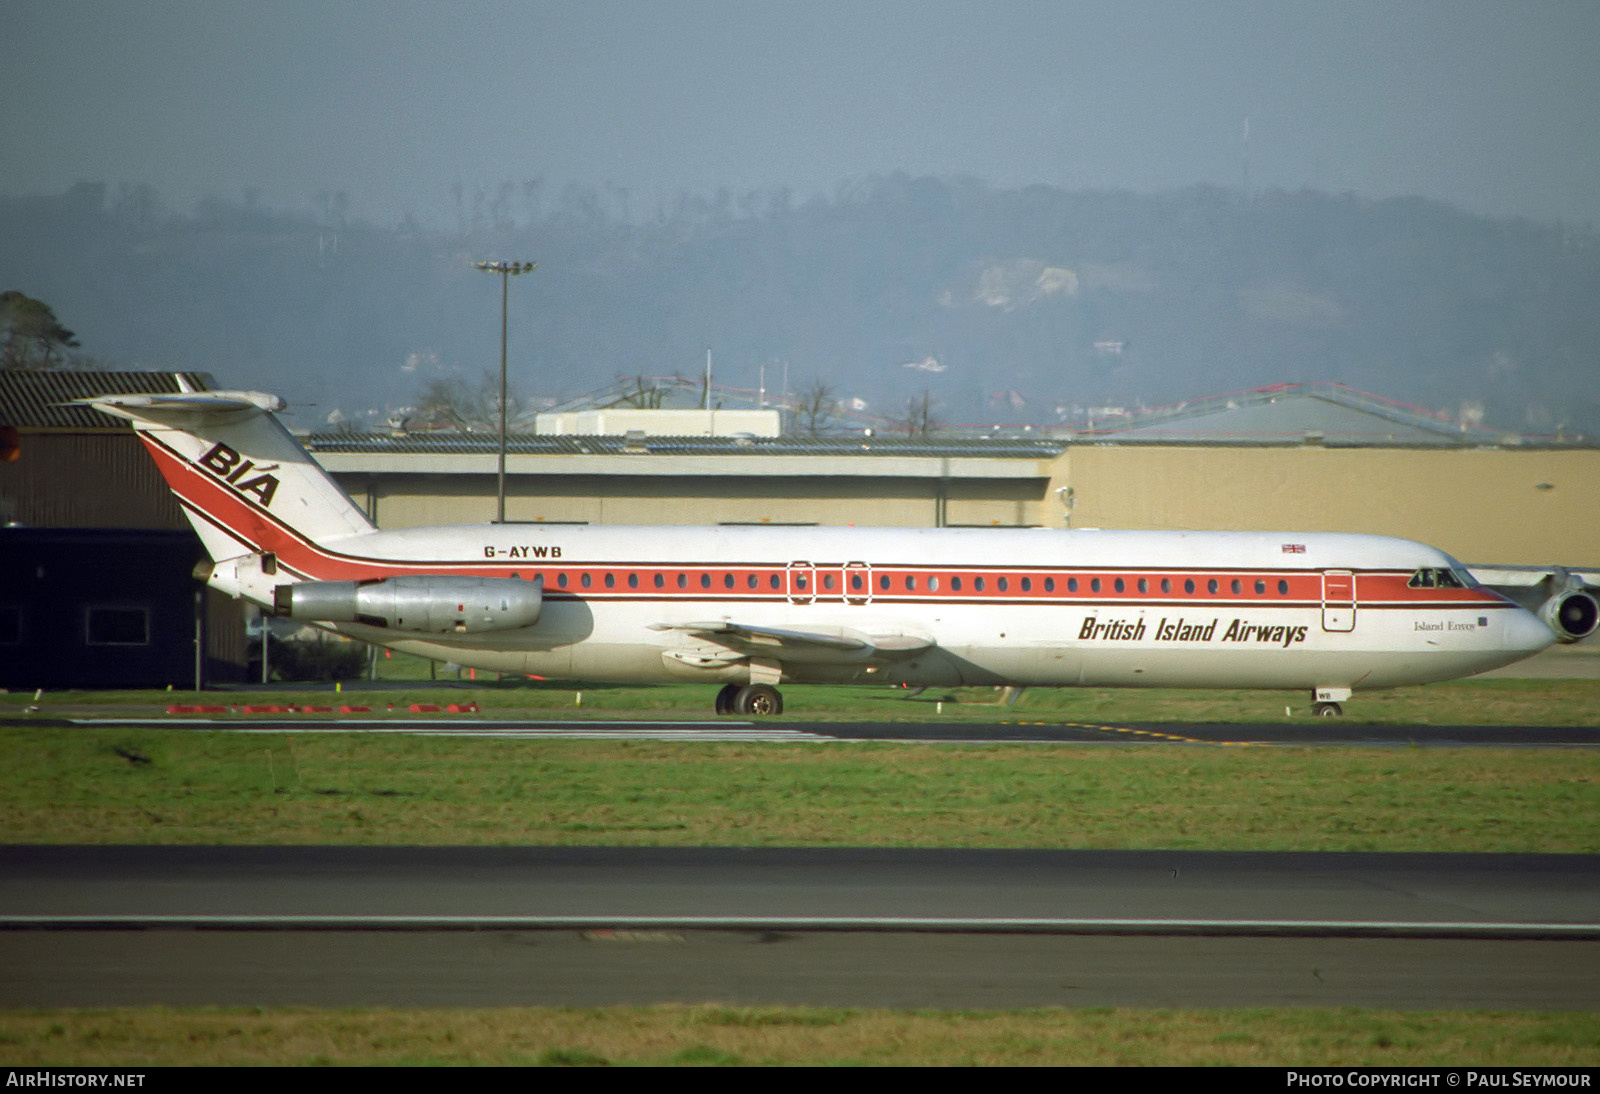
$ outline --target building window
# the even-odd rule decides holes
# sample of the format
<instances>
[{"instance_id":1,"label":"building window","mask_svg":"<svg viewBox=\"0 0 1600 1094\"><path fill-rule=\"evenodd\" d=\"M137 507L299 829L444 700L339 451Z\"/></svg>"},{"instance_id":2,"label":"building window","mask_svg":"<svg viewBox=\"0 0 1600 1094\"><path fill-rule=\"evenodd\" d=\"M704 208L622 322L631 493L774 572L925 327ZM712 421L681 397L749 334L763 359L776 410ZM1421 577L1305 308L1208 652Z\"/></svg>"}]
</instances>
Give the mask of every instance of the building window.
<instances>
[{"instance_id":1,"label":"building window","mask_svg":"<svg viewBox=\"0 0 1600 1094\"><path fill-rule=\"evenodd\" d=\"M88 645L149 645L149 611L144 608L127 608L91 607L87 609L86 628L86 640Z\"/></svg>"}]
</instances>

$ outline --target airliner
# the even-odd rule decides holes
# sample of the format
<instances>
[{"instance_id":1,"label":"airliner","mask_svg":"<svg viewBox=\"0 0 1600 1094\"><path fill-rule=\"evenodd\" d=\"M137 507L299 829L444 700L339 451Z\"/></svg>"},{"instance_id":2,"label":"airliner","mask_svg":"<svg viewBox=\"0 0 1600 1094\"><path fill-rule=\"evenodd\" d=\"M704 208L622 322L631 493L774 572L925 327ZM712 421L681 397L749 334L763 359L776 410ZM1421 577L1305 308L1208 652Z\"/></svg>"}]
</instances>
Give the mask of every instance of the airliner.
<instances>
[{"instance_id":1,"label":"airliner","mask_svg":"<svg viewBox=\"0 0 1600 1094\"><path fill-rule=\"evenodd\" d=\"M781 684L864 683L917 687L962 685L1271 688L1307 692L1318 715L1337 715L1354 691L1434 682L1482 672L1532 656L1572 629L1594 630L1596 601L1581 587L1562 590L1536 615L1478 583L1462 565L1436 548L1400 539L1359 534L1078 530L573 526L506 523L381 531L275 417L284 405L276 396L245 390L106 396L77 401L131 421L211 556L199 573L211 586L271 612L392 649L501 673L624 684L696 680L716 687L715 711L748 715L781 714Z\"/></svg>"}]
</instances>

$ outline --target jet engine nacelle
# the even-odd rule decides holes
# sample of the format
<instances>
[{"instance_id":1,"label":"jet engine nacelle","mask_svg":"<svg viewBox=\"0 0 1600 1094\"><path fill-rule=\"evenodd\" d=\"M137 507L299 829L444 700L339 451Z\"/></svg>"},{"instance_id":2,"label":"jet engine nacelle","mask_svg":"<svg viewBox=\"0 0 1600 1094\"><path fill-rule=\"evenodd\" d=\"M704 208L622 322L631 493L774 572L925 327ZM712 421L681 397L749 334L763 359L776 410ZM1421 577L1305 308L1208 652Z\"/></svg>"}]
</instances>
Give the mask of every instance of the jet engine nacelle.
<instances>
[{"instance_id":1,"label":"jet engine nacelle","mask_svg":"<svg viewBox=\"0 0 1600 1094\"><path fill-rule=\"evenodd\" d=\"M1538 615L1555 633L1559 641L1566 643L1576 642L1592 634L1600 623L1600 603L1587 591L1568 589L1549 597L1538 609Z\"/></svg>"},{"instance_id":2,"label":"jet engine nacelle","mask_svg":"<svg viewBox=\"0 0 1600 1094\"><path fill-rule=\"evenodd\" d=\"M542 576L531 580L422 575L349 582L310 582L276 587L274 597L275 615L319 622L355 622L389 629L435 633L470 633L527 627L538 621L542 604Z\"/></svg>"}]
</instances>

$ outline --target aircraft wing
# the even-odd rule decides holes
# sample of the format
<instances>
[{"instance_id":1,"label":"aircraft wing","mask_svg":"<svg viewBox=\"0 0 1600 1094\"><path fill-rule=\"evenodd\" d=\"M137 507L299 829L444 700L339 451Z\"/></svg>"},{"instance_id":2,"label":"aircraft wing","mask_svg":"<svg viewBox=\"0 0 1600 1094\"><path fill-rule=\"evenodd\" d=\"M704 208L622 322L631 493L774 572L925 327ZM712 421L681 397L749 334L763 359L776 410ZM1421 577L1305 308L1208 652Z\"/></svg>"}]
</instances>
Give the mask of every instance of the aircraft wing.
<instances>
[{"instance_id":1,"label":"aircraft wing","mask_svg":"<svg viewBox=\"0 0 1600 1094\"><path fill-rule=\"evenodd\" d=\"M780 661L857 661L875 658L907 656L931 647L935 643L927 637L902 634L871 635L842 628L826 630L801 630L724 620L678 623L655 623L650 629L660 631L679 631L705 637L747 656L758 656Z\"/></svg>"},{"instance_id":2,"label":"aircraft wing","mask_svg":"<svg viewBox=\"0 0 1600 1094\"><path fill-rule=\"evenodd\" d=\"M1549 566L1529 566L1489 564L1485 565L1469 565L1468 570L1479 583L1493 588L1506 587L1526 587L1535 586L1548 580L1559 588L1568 584L1568 578L1574 578L1591 588L1600 588L1600 569L1590 569Z\"/></svg>"}]
</instances>

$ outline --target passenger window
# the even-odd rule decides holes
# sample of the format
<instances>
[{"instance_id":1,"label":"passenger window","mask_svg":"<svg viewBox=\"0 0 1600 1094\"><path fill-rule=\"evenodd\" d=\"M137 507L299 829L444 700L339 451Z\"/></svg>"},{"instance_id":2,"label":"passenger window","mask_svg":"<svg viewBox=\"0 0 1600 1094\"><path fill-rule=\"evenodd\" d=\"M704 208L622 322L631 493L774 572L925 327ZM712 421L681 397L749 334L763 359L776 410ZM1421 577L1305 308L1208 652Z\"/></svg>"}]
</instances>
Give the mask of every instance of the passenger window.
<instances>
[{"instance_id":1,"label":"passenger window","mask_svg":"<svg viewBox=\"0 0 1600 1094\"><path fill-rule=\"evenodd\" d=\"M1257 579L1254 584L1254 589L1257 594L1264 594L1266 590L1265 580Z\"/></svg>"},{"instance_id":2,"label":"passenger window","mask_svg":"<svg viewBox=\"0 0 1600 1094\"><path fill-rule=\"evenodd\" d=\"M913 575L907 575L905 581L907 590L916 590L916 577Z\"/></svg>"},{"instance_id":3,"label":"passenger window","mask_svg":"<svg viewBox=\"0 0 1600 1094\"><path fill-rule=\"evenodd\" d=\"M1195 585L1193 579L1185 579L1184 586L1184 590L1186 594L1193 594L1195 590Z\"/></svg>"},{"instance_id":4,"label":"passenger window","mask_svg":"<svg viewBox=\"0 0 1600 1094\"><path fill-rule=\"evenodd\" d=\"M928 579L928 587L929 591L937 591L939 587L939 580L937 576L930 576Z\"/></svg>"},{"instance_id":5,"label":"passenger window","mask_svg":"<svg viewBox=\"0 0 1600 1094\"><path fill-rule=\"evenodd\" d=\"M1079 582L1076 576L1068 579L1068 591L1075 593L1079 590Z\"/></svg>"},{"instance_id":6,"label":"passenger window","mask_svg":"<svg viewBox=\"0 0 1600 1094\"><path fill-rule=\"evenodd\" d=\"M1242 593L1242 582L1238 579L1233 579L1231 583L1231 592L1236 595Z\"/></svg>"},{"instance_id":7,"label":"passenger window","mask_svg":"<svg viewBox=\"0 0 1600 1094\"><path fill-rule=\"evenodd\" d=\"M700 584L703 589L709 589L711 586L711 577L709 573L702 573L700 576Z\"/></svg>"},{"instance_id":8,"label":"passenger window","mask_svg":"<svg viewBox=\"0 0 1600 1094\"><path fill-rule=\"evenodd\" d=\"M565 572L561 572L557 578L557 583L559 587L564 589L568 587L568 574Z\"/></svg>"},{"instance_id":9,"label":"passenger window","mask_svg":"<svg viewBox=\"0 0 1600 1094\"><path fill-rule=\"evenodd\" d=\"M1125 591L1125 580L1119 577L1114 582L1114 588L1116 592L1121 593Z\"/></svg>"},{"instance_id":10,"label":"passenger window","mask_svg":"<svg viewBox=\"0 0 1600 1094\"><path fill-rule=\"evenodd\" d=\"M1208 579L1208 592L1211 594L1216 594L1219 589L1219 584L1216 578Z\"/></svg>"},{"instance_id":11,"label":"passenger window","mask_svg":"<svg viewBox=\"0 0 1600 1094\"><path fill-rule=\"evenodd\" d=\"M1008 591L1008 579L1002 576L997 579L997 591L1004 592Z\"/></svg>"},{"instance_id":12,"label":"passenger window","mask_svg":"<svg viewBox=\"0 0 1600 1094\"><path fill-rule=\"evenodd\" d=\"M604 586L609 589L615 587L615 575L608 571L604 576Z\"/></svg>"},{"instance_id":13,"label":"passenger window","mask_svg":"<svg viewBox=\"0 0 1600 1094\"><path fill-rule=\"evenodd\" d=\"M1021 580L1021 590L1024 592L1031 592L1031 578L1027 577L1023 577Z\"/></svg>"},{"instance_id":14,"label":"passenger window","mask_svg":"<svg viewBox=\"0 0 1600 1094\"><path fill-rule=\"evenodd\" d=\"M1162 578L1160 587L1163 594L1171 594L1171 580L1168 578Z\"/></svg>"},{"instance_id":15,"label":"passenger window","mask_svg":"<svg viewBox=\"0 0 1600 1094\"><path fill-rule=\"evenodd\" d=\"M758 575L752 573L748 575L747 581L747 585L750 590L757 590L759 585Z\"/></svg>"},{"instance_id":16,"label":"passenger window","mask_svg":"<svg viewBox=\"0 0 1600 1094\"><path fill-rule=\"evenodd\" d=\"M1279 580L1278 585L1278 589L1279 595L1287 595L1289 591L1288 581L1284 580Z\"/></svg>"},{"instance_id":17,"label":"passenger window","mask_svg":"<svg viewBox=\"0 0 1600 1094\"><path fill-rule=\"evenodd\" d=\"M735 576L731 572L724 575L724 584L725 588L730 590L734 588L735 584Z\"/></svg>"},{"instance_id":18,"label":"passenger window","mask_svg":"<svg viewBox=\"0 0 1600 1094\"><path fill-rule=\"evenodd\" d=\"M630 573L628 576L628 586L632 589L637 589L639 585L639 578L637 573Z\"/></svg>"},{"instance_id":19,"label":"passenger window","mask_svg":"<svg viewBox=\"0 0 1600 1094\"><path fill-rule=\"evenodd\" d=\"M888 575L880 575L880 590L887 591L891 588L891 581Z\"/></svg>"},{"instance_id":20,"label":"passenger window","mask_svg":"<svg viewBox=\"0 0 1600 1094\"><path fill-rule=\"evenodd\" d=\"M1148 593L1148 581L1144 578L1140 578L1138 581L1138 591L1142 594Z\"/></svg>"},{"instance_id":21,"label":"passenger window","mask_svg":"<svg viewBox=\"0 0 1600 1094\"><path fill-rule=\"evenodd\" d=\"M665 584L665 580L664 575L658 572L654 575L653 580L654 587L658 589L664 588Z\"/></svg>"},{"instance_id":22,"label":"passenger window","mask_svg":"<svg viewBox=\"0 0 1600 1094\"><path fill-rule=\"evenodd\" d=\"M686 589L688 585L687 574L680 572L677 576L677 586L681 589Z\"/></svg>"},{"instance_id":23,"label":"passenger window","mask_svg":"<svg viewBox=\"0 0 1600 1094\"><path fill-rule=\"evenodd\" d=\"M962 579L958 576L951 576L951 590L954 592L959 592L962 588Z\"/></svg>"},{"instance_id":24,"label":"passenger window","mask_svg":"<svg viewBox=\"0 0 1600 1094\"><path fill-rule=\"evenodd\" d=\"M585 572L581 575L580 582L581 586L586 589L591 587L592 581L591 575L589 572Z\"/></svg>"},{"instance_id":25,"label":"passenger window","mask_svg":"<svg viewBox=\"0 0 1600 1094\"><path fill-rule=\"evenodd\" d=\"M1045 592L1055 592L1055 582L1053 577L1046 577L1044 584Z\"/></svg>"},{"instance_id":26,"label":"passenger window","mask_svg":"<svg viewBox=\"0 0 1600 1094\"><path fill-rule=\"evenodd\" d=\"M986 585L984 577L979 576L974 578L973 585L975 592L984 592Z\"/></svg>"}]
</instances>

